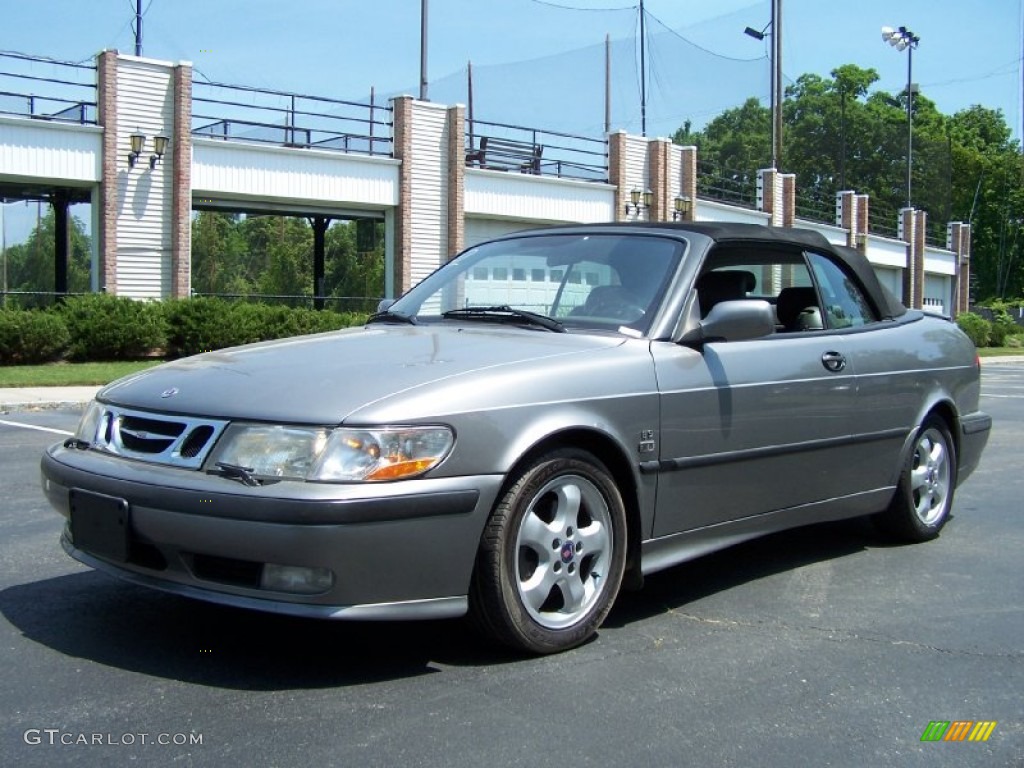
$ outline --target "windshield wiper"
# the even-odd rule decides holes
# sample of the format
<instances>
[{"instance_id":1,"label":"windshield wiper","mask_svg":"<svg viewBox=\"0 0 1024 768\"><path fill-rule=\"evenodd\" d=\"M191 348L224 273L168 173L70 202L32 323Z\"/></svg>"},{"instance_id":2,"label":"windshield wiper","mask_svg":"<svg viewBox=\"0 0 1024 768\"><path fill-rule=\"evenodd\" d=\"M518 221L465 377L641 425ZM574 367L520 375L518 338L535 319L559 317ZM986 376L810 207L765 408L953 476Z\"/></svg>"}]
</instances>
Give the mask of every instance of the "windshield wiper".
<instances>
[{"instance_id":1,"label":"windshield wiper","mask_svg":"<svg viewBox=\"0 0 1024 768\"><path fill-rule=\"evenodd\" d=\"M401 314L387 309L373 314L368 318L367 323L384 322L394 322L415 325L417 324L415 317Z\"/></svg>"},{"instance_id":2,"label":"windshield wiper","mask_svg":"<svg viewBox=\"0 0 1024 768\"><path fill-rule=\"evenodd\" d=\"M255 487L263 483L253 475L253 468L222 462L216 462L216 469L208 470L208 474L214 474L231 479L241 481L245 486Z\"/></svg>"},{"instance_id":3,"label":"windshield wiper","mask_svg":"<svg viewBox=\"0 0 1024 768\"><path fill-rule=\"evenodd\" d=\"M447 319L455 318L474 319L499 322L526 323L539 326L554 332L565 332L564 326L556 320L545 315L518 309L505 305L498 306L479 306L456 309L443 313L443 317Z\"/></svg>"}]
</instances>

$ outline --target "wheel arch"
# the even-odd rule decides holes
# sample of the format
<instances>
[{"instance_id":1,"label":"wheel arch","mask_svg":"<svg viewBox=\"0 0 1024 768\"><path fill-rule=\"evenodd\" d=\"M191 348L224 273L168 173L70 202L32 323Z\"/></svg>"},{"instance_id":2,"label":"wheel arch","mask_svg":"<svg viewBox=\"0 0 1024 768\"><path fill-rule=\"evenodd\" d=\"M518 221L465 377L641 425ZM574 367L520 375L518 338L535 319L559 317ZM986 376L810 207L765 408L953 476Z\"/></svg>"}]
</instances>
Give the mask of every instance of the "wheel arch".
<instances>
[{"instance_id":1,"label":"wheel arch","mask_svg":"<svg viewBox=\"0 0 1024 768\"><path fill-rule=\"evenodd\" d=\"M914 449L917 435L922 425L932 416L939 418L944 422L950 434L953 444L957 474L959 475L960 445L961 434L959 412L952 400L944 398L932 403L923 411L913 428L907 436L893 477L893 485L898 481L901 469L911 453Z\"/></svg>"},{"instance_id":2,"label":"wheel arch","mask_svg":"<svg viewBox=\"0 0 1024 768\"><path fill-rule=\"evenodd\" d=\"M504 494L513 478L522 470L546 454L565 448L579 449L591 454L602 463L609 472L622 498L626 515L626 563L622 586L626 589L637 589L642 583L640 561L642 534L643 529L637 477L633 463L621 444L608 434L592 428L580 427L570 427L551 433L533 444L518 457L508 472L498 497Z\"/></svg>"}]
</instances>

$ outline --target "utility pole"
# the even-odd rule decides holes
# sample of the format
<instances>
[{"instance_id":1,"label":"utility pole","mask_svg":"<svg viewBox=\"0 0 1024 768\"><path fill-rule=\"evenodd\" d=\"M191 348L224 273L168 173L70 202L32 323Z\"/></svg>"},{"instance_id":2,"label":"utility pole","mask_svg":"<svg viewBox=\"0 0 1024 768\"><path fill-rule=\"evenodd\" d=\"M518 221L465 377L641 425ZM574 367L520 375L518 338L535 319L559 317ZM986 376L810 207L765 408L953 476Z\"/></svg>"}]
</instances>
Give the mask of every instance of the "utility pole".
<instances>
[{"instance_id":1,"label":"utility pole","mask_svg":"<svg viewBox=\"0 0 1024 768\"><path fill-rule=\"evenodd\" d=\"M646 73L645 50L645 17L644 0L640 0L639 6L640 20L639 26L640 42L641 109L642 136L646 137Z\"/></svg>"},{"instance_id":2,"label":"utility pole","mask_svg":"<svg viewBox=\"0 0 1024 768\"><path fill-rule=\"evenodd\" d=\"M141 58L142 54L142 0L136 0L136 13L135 36L135 55Z\"/></svg>"},{"instance_id":3,"label":"utility pole","mask_svg":"<svg viewBox=\"0 0 1024 768\"><path fill-rule=\"evenodd\" d=\"M422 101L428 101L427 64L428 24L428 0L421 0L421 36L420 51L421 55L420 60L420 80L419 99Z\"/></svg>"},{"instance_id":4,"label":"utility pole","mask_svg":"<svg viewBox=\"0 0 1024 768\"><path fill-rule=\"evenodd\" d=\"M772 6L773 88L775 96L773 102L773 167L781 170L782 164L783 124L782 113L784 94L782 72L782 0L772 0Z\"/></svg>"}]
</instances>

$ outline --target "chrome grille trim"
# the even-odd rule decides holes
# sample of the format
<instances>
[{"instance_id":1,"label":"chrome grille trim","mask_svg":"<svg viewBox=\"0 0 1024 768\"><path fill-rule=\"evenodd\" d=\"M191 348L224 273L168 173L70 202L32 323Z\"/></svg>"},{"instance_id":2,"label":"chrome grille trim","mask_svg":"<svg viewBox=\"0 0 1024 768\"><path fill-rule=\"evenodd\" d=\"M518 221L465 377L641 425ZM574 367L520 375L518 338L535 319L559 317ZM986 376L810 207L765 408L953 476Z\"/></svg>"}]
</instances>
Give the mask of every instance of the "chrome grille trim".
<instances>
[{"instance_id":1,"label":"chrome grille trim","mask_svg":"<svg viewBox=\"0 0 1024 768\"><path fill-rule=\"evenodd\" d=\"M94 449L145 462L194 469L199 469L229 421L222 420L146 412L101 403L102 414L98 420L96 435L84 436Z\"/></svg>"}]
</instances>

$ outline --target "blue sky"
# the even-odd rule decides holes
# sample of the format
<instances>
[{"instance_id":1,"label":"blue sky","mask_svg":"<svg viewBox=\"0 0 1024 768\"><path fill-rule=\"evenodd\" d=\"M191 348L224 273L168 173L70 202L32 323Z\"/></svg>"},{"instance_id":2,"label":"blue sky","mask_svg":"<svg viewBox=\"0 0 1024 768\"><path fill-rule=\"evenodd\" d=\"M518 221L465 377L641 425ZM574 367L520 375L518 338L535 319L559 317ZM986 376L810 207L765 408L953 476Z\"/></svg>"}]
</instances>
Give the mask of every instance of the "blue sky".
<instances>
[{"instance_id":1,"label":"blue sky","mask_svg":"<svg viewBox=\"0 0 1024 768\"><path fill-rule=\"evenodd\" d=\"M429 0L428 72L431 101L464 102L466 62L472 61L477 118L598 136L603 131L604 37L613 39L612 128L640 132L636 54L638 0ZM157 59L194 62L196 78L347 99L365 100L372 85L378 95L419 92L421 0L144 0L143 55ZM846 62L876 69L881 77L875 87L892 93L905 87L907 56L882 42L880 27L906 25L922 38L913 58L914 80L943 113L952 113L974 104L1001 109L1017 137L1022 133L1022 0L901 0L856 0L783 0L783 71L789 81L808 71L824 76ZM648 135L669 135L688 118L698 127L720 111L753 96L768 100L768 65L765 45L742 34L744 26L763 28L770 19L770 0L644 0L650 21ZM107 47L133 53L135 0L0 0L1 49L71 61L86 60ZM8 245L21 233L10 231L17 206L8 206Z\"/></svg>"}]
</instances>

